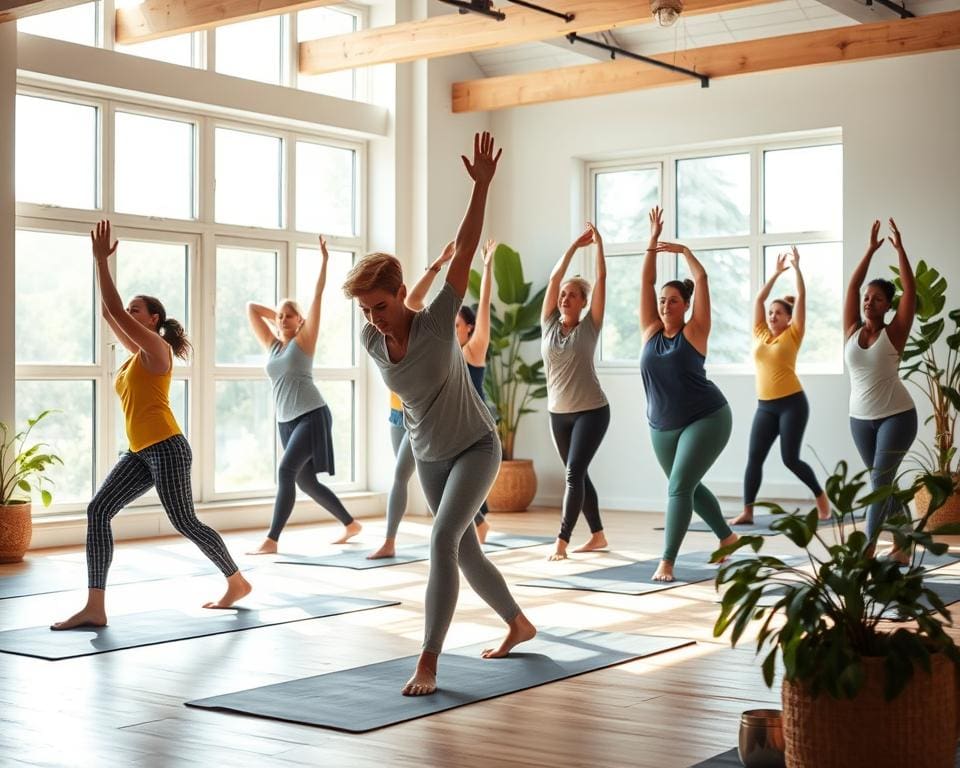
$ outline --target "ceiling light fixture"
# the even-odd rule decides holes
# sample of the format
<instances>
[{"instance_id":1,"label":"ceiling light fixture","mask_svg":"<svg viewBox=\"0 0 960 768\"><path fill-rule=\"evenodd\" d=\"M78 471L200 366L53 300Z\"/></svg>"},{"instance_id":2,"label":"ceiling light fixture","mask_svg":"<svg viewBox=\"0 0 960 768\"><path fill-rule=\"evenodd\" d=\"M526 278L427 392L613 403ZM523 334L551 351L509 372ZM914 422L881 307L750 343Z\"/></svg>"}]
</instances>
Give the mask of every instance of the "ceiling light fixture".
<instances>
[{"instance_id":1,"label":"ceiling light fixture","mask_svg":"<svg viewBox=\"0 0 960 768\"><path fill-rule=\"evenodd\" d=\"M667 27L673 25L683 10L683 0L651 0L651 12L661 27Z\"/></svg>"}]
</instances>

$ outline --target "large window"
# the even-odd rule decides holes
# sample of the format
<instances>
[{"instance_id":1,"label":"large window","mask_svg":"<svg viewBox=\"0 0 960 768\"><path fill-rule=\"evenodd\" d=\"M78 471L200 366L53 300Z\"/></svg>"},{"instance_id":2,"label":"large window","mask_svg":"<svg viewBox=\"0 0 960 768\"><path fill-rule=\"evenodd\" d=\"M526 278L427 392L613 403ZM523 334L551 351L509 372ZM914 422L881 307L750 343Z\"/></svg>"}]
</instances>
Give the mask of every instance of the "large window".
<instances>
[{"instance_id":1,"label":"large window","mask_svg":"<svg viewBox=\"0 0 960 768\"><path fill-rule=\"evenodd\" d=\"M683 242L693 250L708 272L713 320L707 365L732 372L746 370L751 362L753 299L776 260L776 254L797 245L807 290L806 336L798 365L802 371L839 372L842 366L839 312L842 281L842 147L837 137L818 138L807 141L728 147L710 151L645 158L631 163L601 163L590 168L592 214L604 238L608 270L607 312L601 339L601 362L612 365L637 366L642 348L638 317L639 276L649 234L647 212L659 203L665 211L663 239ZM658 258L658 286L670 279L689 277L685 259L664 255ZM790 271L777 282L773 296L797 293Z\"/></svg>"},{"instance_id":2,"label":"large window","mask_svg":"<svg viewBox=\"0 0 960 768\"><path fill-rule=\"evenodd\" d=\"M179 112L92 96L83 102L34 88L18 98L17 190L16 285L16 386L18 423L48 408L59 411L40 424L37 432L65 461L50 471L57 512L82 509L127 445L122 413L113 387L115 372L129 356L101 316L88 232L99 218L110 218L120 247L109 265L124 303L140 293L157 297L186 330L194 349L189 361L176 360L170 394L172 410L195 452L193 490L196 501L269 497L274 493L278 446L272 390L264 369L267 356L248 327L245 307L248 300L273 305L282 297L298 297L305 312L314 296L320 263L317 240L321 233L328 239L330 256L314 376L333 414L337 472L332 482L341 491L359 487L364 478L356 414L364 383L354 347L355 311L336 289L364 246L360 233L363 145L279 126L224 121L212 114ZM138 504L156 504L156 496L148 493Z\"/></svg>"}]
</instances>

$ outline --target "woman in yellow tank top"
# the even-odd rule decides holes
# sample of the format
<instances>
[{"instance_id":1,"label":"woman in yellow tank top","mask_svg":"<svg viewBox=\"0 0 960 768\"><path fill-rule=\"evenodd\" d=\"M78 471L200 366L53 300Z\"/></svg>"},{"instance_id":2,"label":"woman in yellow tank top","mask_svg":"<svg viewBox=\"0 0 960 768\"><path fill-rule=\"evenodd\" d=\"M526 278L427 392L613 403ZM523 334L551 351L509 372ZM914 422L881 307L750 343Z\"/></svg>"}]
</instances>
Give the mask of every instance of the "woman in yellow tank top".
<instances>
[{"instance_id":1,"label":"woman in yellow tank top","mask_svg":"<svg viewBox=\"0 0 960 768\"><path fill-rule=\"evenodd\" d=\"M218 600L205 603L205 608L227 608L252 590L232 559L220 535L197 519L193 506L190 477L192 452L170 409L168 396L173 368L173 355L186 359L191 348L181 324L166 315L163 305L154 297L137 295L124 307L107 265L118 244L112 240L109 221L100 221L91 235L102 312L112 331L131 355L117 373L115 388L121 400L130 448L118 461L89 504L87 512L87 543L88 595L85 607L69 618L50 627L55 630L106 625L105 590L113 549L111 519L125 506L155 486L164 509L176 530L193 541L227 578L227 592Z\"/></svg>"}]
</instances>

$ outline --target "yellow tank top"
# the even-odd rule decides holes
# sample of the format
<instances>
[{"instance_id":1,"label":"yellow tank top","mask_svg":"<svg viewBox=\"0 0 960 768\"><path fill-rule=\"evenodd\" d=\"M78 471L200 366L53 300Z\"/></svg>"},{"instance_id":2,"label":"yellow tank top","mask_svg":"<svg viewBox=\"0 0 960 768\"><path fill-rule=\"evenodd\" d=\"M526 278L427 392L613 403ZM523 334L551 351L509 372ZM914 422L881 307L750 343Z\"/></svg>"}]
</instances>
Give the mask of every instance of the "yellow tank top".
<instances>
[{"instance_id":1,"label":"yellow tank top","mask_svg":"<svg viewBox=\"0 0 960 768\"><path fill-rule=\"evenodd\" d=\"M120 398L125 420L126 432L131 451L136 452L181 433L169 404L169 390L172 378L173 363L164 375L153 374L144 367L138 352L126 360L117 372L115 383L115 389Z\"/></svg>"},{"instance_id":2,"label":"yellow tank top","mask_svg":"<svg viewBox=\"0 0 960 768\"><path fill-rule=\"evenodd\" d=\"M758 400L772 400L782 398L802 391L802 386L796 374L796 362L802 338L795 325L791 323L782 333L774 338L766 324L758 324L754 329L754 357L756 369L756 385Z\"/></svg>"},{"instance_id":3,"label":"yellow tank top","mask_svg":"<svg viewBox=\"0 0 960 768\"><path fill-rule=\"evenodd\" d=\"M391 410L399 411L402 410L402 402L398 395L391 391L390 394L390 406Z\"/></svg>"}]
</instances>

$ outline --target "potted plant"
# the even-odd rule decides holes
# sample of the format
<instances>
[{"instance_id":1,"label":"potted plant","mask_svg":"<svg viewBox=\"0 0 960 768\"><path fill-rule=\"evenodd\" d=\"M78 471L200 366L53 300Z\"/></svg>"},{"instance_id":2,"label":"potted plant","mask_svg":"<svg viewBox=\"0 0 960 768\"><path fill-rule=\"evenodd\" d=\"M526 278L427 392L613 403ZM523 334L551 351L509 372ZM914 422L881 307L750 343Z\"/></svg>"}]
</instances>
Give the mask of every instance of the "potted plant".
<instances>
[{"instance_id":1,"label":"potted plant","mask_svg":"<svg viewBox=\"0 0 960 768\"><path fill-rule=\"evenodd\" d=\"M920 442L921 450L917 458L924 471L948 478L952 481L953 493L931 518L931 527L960 521L960 486L955 441L955 430L960 398L960 308L945 309L947 281L937 270L920 260L916 268L918 330L909 337L902 358L901 371L904 379L913 383L929 401L932 412L926 423L934 423L933 443ZM925 488L921 488L915 498L918 517L926 515L932 498ZM896 288L902 289L898 271L894 267ZM945 348L936 346L943 336Z\"/></svg>"},{"instance_id":2,"label":"potted plant","mask_svg":"<svg viewBox=\"0 0 960 768\"><path fill-rule=\"evenodd\" d=\"M842 461L825 485L833 508L831 541L818 526L817 511L787 513L776 504L767 504L778 518L770 525L808 553L810 569L790 567L777 557L756 555L729 561L719 569L716 585L727 585L713 633L718 637L729 629L734 646L754 620L762 622L757 637L757 653L767 652L761 666L766 685L773 685L778 657L783 665L782 690L786 764L792 768L847 768L854 765L908 765L919 768L953 767L957 743L957 670L960 652L943 626L952 622L943 602L924 582L923 553L943 554L948 546L935 542L927 528L932 512L915 521L904 515L889 519L882 528L892 534L898 550L912 553L911 563L903 567L893 558L873 557L867 536L856 527L856 511L892 495L905 503L914 493L914 488L902 491L891 485L857 498L865 483L866 471L847 479L847 465ZM952 483L942 475L926 474L920 480L932 497L931 511L943 503L952 491ZM745 547L759 553L765 538L746 536L714 553L715 562ZM957 526L937 530L938 534L960 532ZM893 625L891 617L910 623Z\"/></svg>"},{"instance_id":3,"label":"potted plant","mask_svg":"<svg viewBox=\"0 0 960 768\"><path fill-rule=\"evenodd\" d=\"M43 486L50 481L44 474L48 467L55 463L63 464L59 457L46 451L47 444L40 442L27 446L27 442L33 427L53 411L46 410L33 419L28 419L26 428L10 436L11 427L0 421L0 507L0 563L20 562L28 548L32 534L32 509L30 493L34 490L38 491L44 506L49 506L53 495Z\"/></svg>"},{"instance_id":4,"label":"potted plant","mask_svg":"<svg viewBox=\"0 0 960 768\"><path fill-rule=\"evenodd\" d=\"M532 283L525 282L519 253L502 243L497 246L493 260L493 273L497 288L497 302L491 302L490 339L487 356L487 374L484 381L485 392L497 418L497 427L503 450L501 469L487 500L491 511L523 511L532 501L536 492L537 482L532 460L515 458L514 447L518 425L523 416L536 410L529 406L535 401L546 397L547 391L542 358L528 363L521 355L521 344L541 339L540 314L546 287L542 288L531 298ZM472 296L479 299L480 274L472 269L468 288Z\"/></svg>"}]
</instances>

